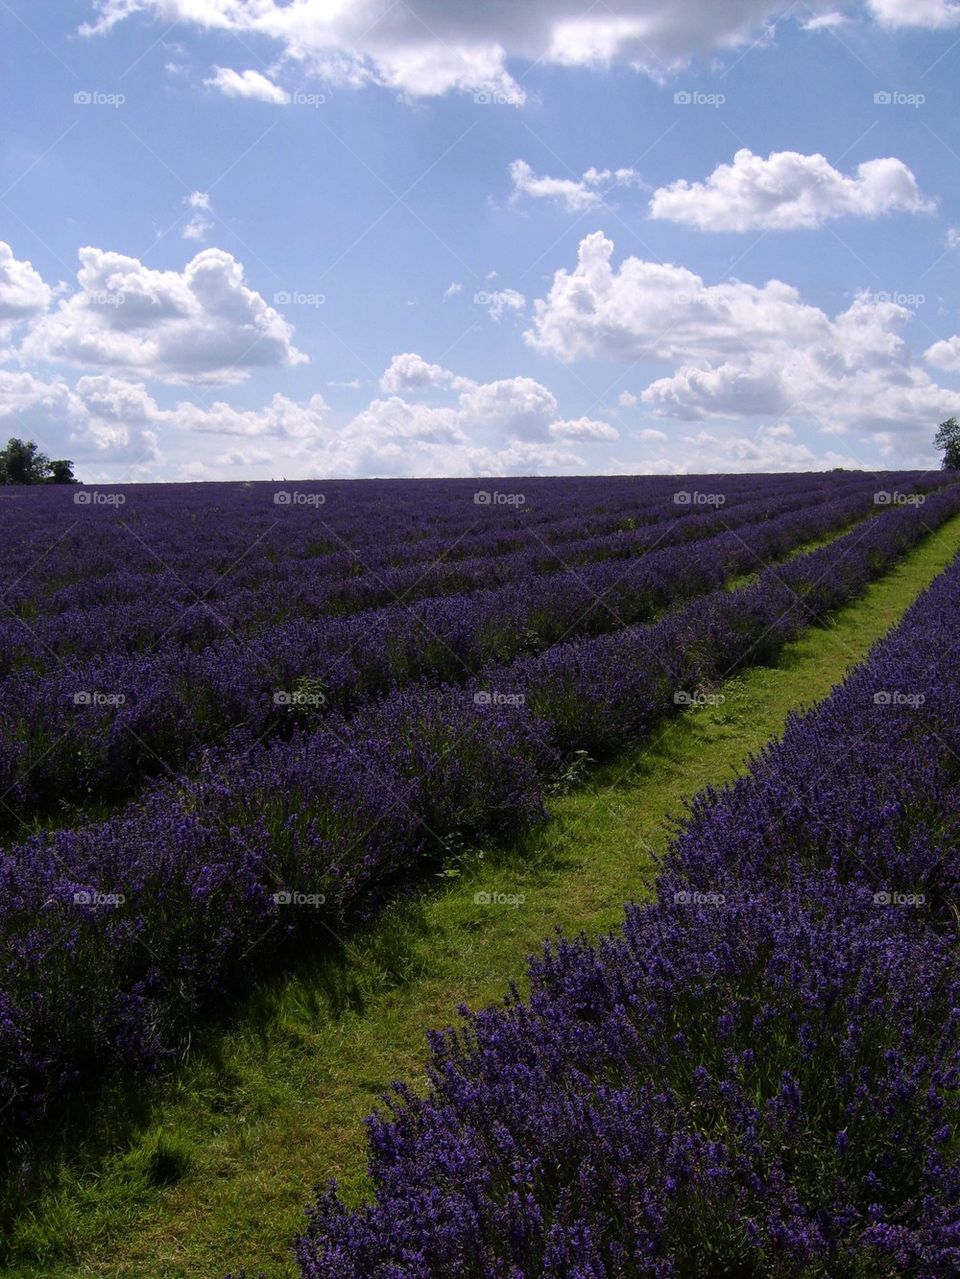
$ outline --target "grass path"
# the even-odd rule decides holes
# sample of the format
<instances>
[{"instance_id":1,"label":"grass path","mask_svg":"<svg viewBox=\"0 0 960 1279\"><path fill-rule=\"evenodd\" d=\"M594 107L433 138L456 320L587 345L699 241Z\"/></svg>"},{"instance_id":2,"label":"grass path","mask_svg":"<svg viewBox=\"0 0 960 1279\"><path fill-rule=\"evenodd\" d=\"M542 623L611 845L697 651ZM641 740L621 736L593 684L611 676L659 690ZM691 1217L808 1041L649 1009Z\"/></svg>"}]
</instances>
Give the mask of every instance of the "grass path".
<instances>
[{"instance_id":1,"label":"grass path","mask_svg":"<svg viewBox=\"0 0 960 1279\"><path fill-rule=\"evenodd\" d=\"M509 849L465 857L458 877L437 881L437 891L389 912L373 931L326 958L258 991L230 1032L153 1095L152 1112L125 1152L91 1172L65 1169L59 1190L48 1195L31 1219L21 1218L13 1238L21 1256L37 1260L0 1271L18 1279L218 1279L228 1270L245 1266L275 1279L295 1276L287 1249L313 1182L336 1176L349 1199L358 1200L366 1192L363 1119L392 1080L422 1081L426 1028L451 1024L458 1002L480 1005L497 1001L511 980L523 979L525 957L555 928L597 934L617 924L625 899L640 897L685 800L708 783L720 783L743 770L752 754L781 730L789 712L817 702L892 627L915 597L960 551L960 521L957 515L824 629L811 630L785 649L776 667L752 669L723 686L724 704L693 709L664 726L655 741L591 772L580 787L552 802L553 822ZM477 904L477 892L510 894L523 899L518 906Z\"/></svg>"}]
</instances>

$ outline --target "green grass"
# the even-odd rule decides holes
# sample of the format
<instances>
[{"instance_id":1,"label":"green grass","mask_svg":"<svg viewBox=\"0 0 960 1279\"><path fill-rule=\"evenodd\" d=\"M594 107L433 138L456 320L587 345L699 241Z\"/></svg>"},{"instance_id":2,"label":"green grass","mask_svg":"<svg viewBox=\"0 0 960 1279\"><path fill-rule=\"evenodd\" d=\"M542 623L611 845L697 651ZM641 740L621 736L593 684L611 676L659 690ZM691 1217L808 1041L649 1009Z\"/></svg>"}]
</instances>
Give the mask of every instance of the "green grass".
<instances>
[{"instance_id":1,"label":"green grass","mask_svg":"<svg viewBox=\"0 0 960 1279\"><path fill-rule=\"evenodd\" d=\"M686 800L708 783L721 783L744 769L751 755L781 730L789 712L820 700L894 623L914 598L960 551L960 515L927 540L827 628L811 630L784 650L776 668L756 668L725 684L723 705L697 707L665 725L654 741L590 772L576 789L552 801L553 821L510 848L468 853L450 877L436 879L434 890L392 907L372 931L256 991L228 1032L201 1046L174 1079L144 1088L133 1123L119 1100L101 1104L89 1146L61 1166L45 1193L4 1232L12 1264L1 1274L22 1279L94 1276L112 1279L215 1279L243 1264L277 1279L295 1275L287 1250L313 1183L335 1176L353 1203L366 1193L363 1119L393 1079L422 1084L426 1028L451 1024L456 1004L484 1005L499 1000L511 979L523 986L524 960L555 927L595 935L617 925L625 899L643 897L653 864ZM523 897L519 906L477 905L474 894L495 891Z\"/></svg>"}]
</instances>

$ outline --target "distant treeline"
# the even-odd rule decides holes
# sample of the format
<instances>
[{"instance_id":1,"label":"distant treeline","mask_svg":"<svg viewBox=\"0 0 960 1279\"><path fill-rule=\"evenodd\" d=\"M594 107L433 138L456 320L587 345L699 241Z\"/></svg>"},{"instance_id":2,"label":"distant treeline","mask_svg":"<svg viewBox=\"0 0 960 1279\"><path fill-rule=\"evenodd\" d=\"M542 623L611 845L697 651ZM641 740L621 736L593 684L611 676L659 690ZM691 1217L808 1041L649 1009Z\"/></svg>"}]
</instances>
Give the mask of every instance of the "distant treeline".
<instances>
[{"instance_id":1,"label":"distant treeline","mask_svg":"<svg viewBox=\"0 0 960 1279\"><path fill-rule=\"evenodd\" d=\"M36 442L26 442L18 438L10 438L6 447L0 451L0 485L65 484L76 483L72 461L64 459L52 460L40 450Z\"/></svg>"}]
</instances>

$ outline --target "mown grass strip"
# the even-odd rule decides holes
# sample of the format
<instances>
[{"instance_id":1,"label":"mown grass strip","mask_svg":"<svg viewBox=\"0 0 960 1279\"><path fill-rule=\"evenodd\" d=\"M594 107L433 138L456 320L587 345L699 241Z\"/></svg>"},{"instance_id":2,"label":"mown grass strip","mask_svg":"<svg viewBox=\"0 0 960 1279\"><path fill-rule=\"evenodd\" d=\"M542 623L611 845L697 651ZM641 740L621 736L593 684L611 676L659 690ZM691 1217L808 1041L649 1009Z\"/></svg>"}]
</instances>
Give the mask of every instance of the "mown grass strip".
<instances>
[{"instance_id":1,"label":"mown grass strip","mask_svg":"<svg viewBox=\"0 0 960 1279\"><path fill-rule=\"evenodd\" d=\"M685 801L708 783L721 783L743 770L752 754L781 730L789 712L818 701L891 628L916 596L960 551L960 521L957 515L823 629L809 630L783 651L776 667L754 669L724 685L722 705L697 707L665 726L653 742L595 770L576 790L553 801L553 821L510 848L466 856L457 874L429 894L391 909L374 930L340 950L258 990L229 1034L203 1047L173 1081L146 1093L135 1127L118 1141L107 1100L100 1113L100 1146L124 1145L124 1154L101 1159L80 1154L41 1201L6 1232L14 1262L2 1274L27 1279L97 1276L101 1279L214 1279L245 1264L273 1279L290 1279L295 1273L287 1249L313 1182L335 1176L354 1202L366 1193L363 1119L392 1080L422 1081L425 1029L450 1023L457 1002L479 1005L499 1000L511 979L523 986L524 959L555 928L597 934L617 924L624 899L641 896L653 863ZM478 892L524 898L520 905L478 904Z\"/></svg>"}]
</instances>

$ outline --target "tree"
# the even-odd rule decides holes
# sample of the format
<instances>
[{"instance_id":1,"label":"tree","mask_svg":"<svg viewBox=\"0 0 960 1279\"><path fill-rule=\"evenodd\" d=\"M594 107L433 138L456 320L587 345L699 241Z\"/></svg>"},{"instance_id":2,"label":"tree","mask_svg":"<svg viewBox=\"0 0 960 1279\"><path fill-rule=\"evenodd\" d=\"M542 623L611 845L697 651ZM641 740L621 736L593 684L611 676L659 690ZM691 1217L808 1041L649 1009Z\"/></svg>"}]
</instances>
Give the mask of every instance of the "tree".
<instances>
[{"instance_id":1,"label":"tree","mask_svg":"<svg viewBox=\"0 0 960 1279\"><path fill-rule=\"evenodd\" d=\"M36 443L12 437L4 449L0 450L0 485L28 485L46 483L65 484L76 483L72 468L72 461L65 459L50 460L48 456L41 451Z\"/></svg>"},{"instance_id":2,"label":"tree","mask_svg":"<svg viewBox=\"0 0 960 1279\"><path fill-rule=\"evenodd\" d=\"M960 421L955 415L939 425L935 441L936 447L944 450L942 465L944 469L960 470Z\"/></svg>"},{"instance_id":3,"label":"tree","mask_svg":"<svg viewBox=\"0 0 960 1279\"><path fill-rule=\"evenodd\" d=\"M41 452L37 444L31 441L27 442L15 437L9 440L5 449L0 452L0 470L5 484L25 485L42 482L49 474L50 462L46 455Z\"/></svg>"},{"instance_id":4,"label":"tree","mask_svg":"<svg viewBox=\"0 0 960 1279\"><path fill-rule=\"evenodd\" d=\"M50 462L50 476L46 482L56 484L72 484L77 482L73 473L73 462L65 459L57 459Z\"/></svg>"}]
</instances>

